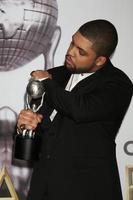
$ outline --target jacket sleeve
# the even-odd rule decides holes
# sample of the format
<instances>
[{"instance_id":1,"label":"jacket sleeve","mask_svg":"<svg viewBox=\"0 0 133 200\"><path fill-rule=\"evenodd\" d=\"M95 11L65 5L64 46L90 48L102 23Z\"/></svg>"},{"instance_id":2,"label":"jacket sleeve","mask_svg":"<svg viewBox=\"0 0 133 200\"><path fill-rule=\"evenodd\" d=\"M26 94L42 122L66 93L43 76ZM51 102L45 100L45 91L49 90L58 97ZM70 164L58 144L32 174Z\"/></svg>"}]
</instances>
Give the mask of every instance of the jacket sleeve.
<instances>
[{"instance_id":1,"label":"jacket sleeve","mask_svg":"<svg viewBox=\"0 0 133 200\"><path fill-rule=\"evenodd\" d=\"M129 84L125 85L124 81L119 81L117 76L117 79L109 80L105 81L104 84L102 84L91 92L87 92L87 91L83 93L77 94L73 92L66 91L62 88L53 80L46 80L45 82L46 96L49 103L52 106L60 113L66 116L67 117L69 117L78 123L82 122L93 121L116 119L122 118L126 111L130 102L132 94L131 85Z\"/></svg>"}]
</instances>

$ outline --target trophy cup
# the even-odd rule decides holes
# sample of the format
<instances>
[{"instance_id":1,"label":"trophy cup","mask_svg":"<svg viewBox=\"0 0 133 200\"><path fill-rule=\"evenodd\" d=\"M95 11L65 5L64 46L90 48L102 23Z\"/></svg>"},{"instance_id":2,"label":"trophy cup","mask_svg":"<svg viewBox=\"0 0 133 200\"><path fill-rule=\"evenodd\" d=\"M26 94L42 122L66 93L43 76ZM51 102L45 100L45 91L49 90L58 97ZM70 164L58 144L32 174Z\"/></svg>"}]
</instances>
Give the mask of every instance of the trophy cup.
<instances>
[{"instance_id":1,"label":"trophy cup","mask_svg":"<svg viewBox=\"0 0 133 200\"><path fill-rule=\"evenodd\" d=\"M24 125L20 125L22 126L19 128L17 128L17 133L15 137L14 150L14 158L28 161L37 160L39 156L40 140L40 138L35 134L35 130L27 130ZM33 112L37 112L40 108L42 106L45 92L42 80L36 80L32 78L31 78L27 86L25 98L25 108L28 109L32 110ZM33 103L32 101L33 99Z\"/></svg>"}]
</instances>

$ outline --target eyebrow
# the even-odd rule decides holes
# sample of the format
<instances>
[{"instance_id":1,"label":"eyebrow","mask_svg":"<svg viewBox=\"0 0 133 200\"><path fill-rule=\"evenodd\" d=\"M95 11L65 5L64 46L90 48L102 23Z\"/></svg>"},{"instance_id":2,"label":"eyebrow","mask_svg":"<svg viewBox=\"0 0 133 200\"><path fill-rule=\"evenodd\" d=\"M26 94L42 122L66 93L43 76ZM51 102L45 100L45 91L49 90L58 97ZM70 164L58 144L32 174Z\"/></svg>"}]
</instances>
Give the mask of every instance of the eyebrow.
<instances>
[{"instance_id":1,"label":"eyebrow","mask_svg":"<svg viewBox=\"0 0 133 200\"><path fill-rule=\"evenodd\" d=\"M84 49L76 45L77 48L87 54L88 52ZM72 40L74 43L75 45L74 36L75 35L72 35Z\"/></svg>"}]
</instances>

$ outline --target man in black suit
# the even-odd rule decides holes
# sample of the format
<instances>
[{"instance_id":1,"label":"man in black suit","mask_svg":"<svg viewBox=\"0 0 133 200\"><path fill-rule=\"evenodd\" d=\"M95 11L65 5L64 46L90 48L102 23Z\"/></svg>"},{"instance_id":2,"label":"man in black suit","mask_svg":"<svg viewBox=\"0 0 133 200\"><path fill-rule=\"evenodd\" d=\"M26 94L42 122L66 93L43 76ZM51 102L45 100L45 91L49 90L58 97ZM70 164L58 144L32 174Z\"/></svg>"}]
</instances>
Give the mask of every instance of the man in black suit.
<instances>
[{"instance_id":1,"label":"man in black suit","mask_svg":"<svg viewBox=\"0 0 133 200\"><path fill-rule=\"evenodd\" d=\"M116 157L116 149L115 138L118 132L126 112L130 103L133 91L133 86L126 74L119 69L113 66L109 58L116 48L118 40L117 32L113 24L105 20L95 20L86 23L80 27L78 31L72 36L72 40L66 54L64 66L54 68L47 71L38 70L31 73L32 77L36 79L45 78L44 85L46 91L44 103L38 114L28 110L21 110L17 125L19 129L23 123L27 129L35 129L42 138L42 148L39 161L35 162L29 191L28 200L115 200L122 200L122 196Z\"/></svg>"}]
</instances>

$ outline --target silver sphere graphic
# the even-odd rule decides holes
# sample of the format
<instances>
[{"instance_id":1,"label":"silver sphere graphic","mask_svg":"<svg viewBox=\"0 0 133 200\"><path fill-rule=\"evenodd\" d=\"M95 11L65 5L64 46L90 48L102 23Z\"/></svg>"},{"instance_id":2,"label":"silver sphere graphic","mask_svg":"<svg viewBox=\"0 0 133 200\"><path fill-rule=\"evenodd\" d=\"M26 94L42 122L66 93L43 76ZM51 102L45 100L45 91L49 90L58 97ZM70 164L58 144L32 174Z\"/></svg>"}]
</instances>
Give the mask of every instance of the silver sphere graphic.
<instances>
[{"instance_id":1,"label":"silver sphere graphic","mask_svg":"<svg viewBox=\"0 0 133 200\"><path fill-rule=\"evenodd\" d=\"M56 28L57 19L58 15L58 9L56 0L0 0L0 71L7 71L15 69L24 65L28 63L38 56L43 53L45 56L49 50L51 43L51 39Z\"/></svg>"},{"instance_id":2,"label":"silver sphere graphic","mask_svg":"<svg viewBox=\"0 0 133 200\"><path fill-rule=\"evenodd\" d=\"M30 97L34 99L38 99L38 98L42 97L42 96L45 91L43 84L43 82L38 80L32 79L31 79L28 84L27 87L27 92Z\"/></svg>"}]
</instances>

